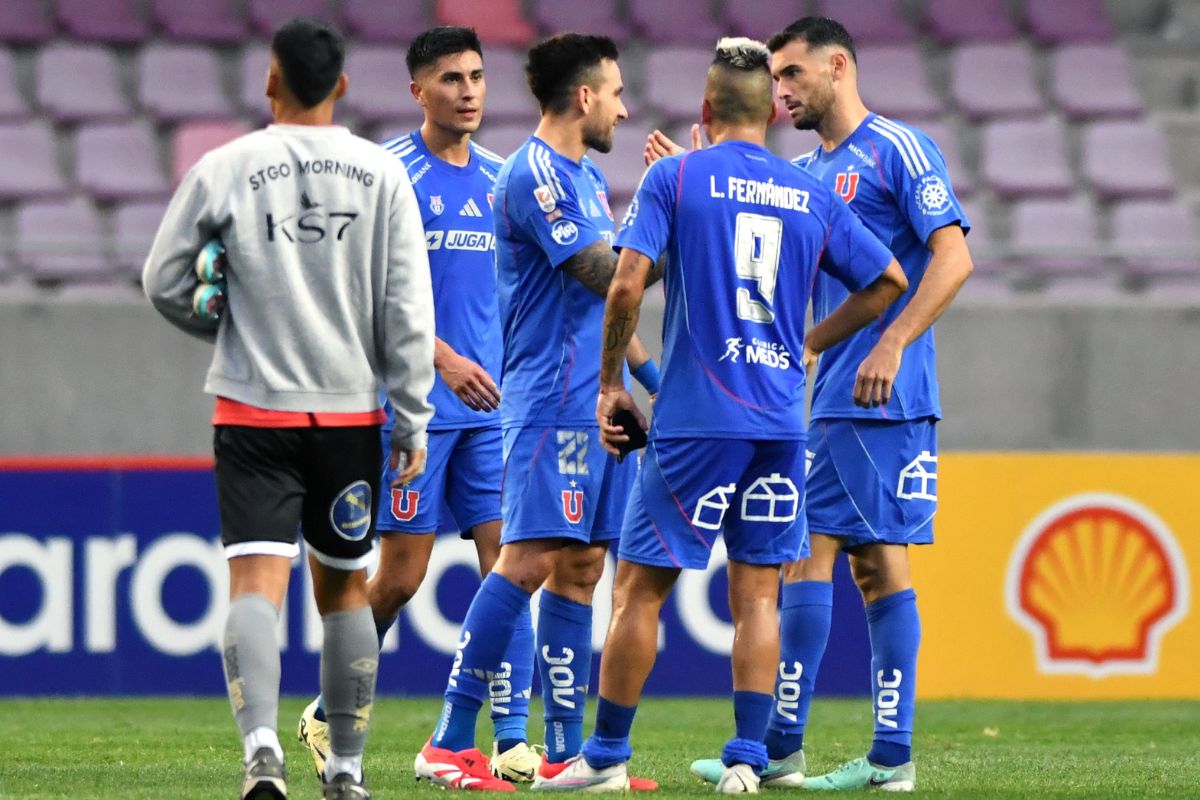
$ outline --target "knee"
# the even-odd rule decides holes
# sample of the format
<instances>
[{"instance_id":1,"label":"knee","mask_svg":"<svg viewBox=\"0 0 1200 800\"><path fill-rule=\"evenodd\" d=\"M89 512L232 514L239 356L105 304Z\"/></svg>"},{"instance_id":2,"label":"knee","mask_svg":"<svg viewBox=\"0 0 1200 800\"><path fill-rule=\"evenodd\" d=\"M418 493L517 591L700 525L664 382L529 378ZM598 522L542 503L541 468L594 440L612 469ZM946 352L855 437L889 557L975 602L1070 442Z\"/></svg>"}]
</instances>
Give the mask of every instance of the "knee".
<instances>
[{"instance_id":1,"label":"knee","mask_svg":"<svg viewBox=\"0 0 1200 800\"><path fill-rule=\"evenodd\" d=\"M394 616L403 606L407 604L420 588L426 574L426 566L419 565L392 572L384 570L377 574L372 593L382 607L375 610L386 612L385 616Z\"/></svg>"}]
</instances>

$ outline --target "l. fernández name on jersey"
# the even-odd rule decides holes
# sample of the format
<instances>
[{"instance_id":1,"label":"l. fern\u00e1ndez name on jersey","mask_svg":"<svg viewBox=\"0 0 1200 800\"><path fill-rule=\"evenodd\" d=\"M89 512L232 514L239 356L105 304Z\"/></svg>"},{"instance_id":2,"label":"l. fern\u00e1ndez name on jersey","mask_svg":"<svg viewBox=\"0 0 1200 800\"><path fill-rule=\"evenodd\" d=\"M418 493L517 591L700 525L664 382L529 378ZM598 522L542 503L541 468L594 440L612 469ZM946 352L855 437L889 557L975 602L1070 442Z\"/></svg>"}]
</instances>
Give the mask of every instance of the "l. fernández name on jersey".
<instances>
[{"instance_id":1,"label":"l. fern\u00e1ndez name on jersey","mask_svg":"<svg viewBox=\"0 0 1200 800\"><path fill-rule=\"evenodd\" d=\"M597 242L613 243L614 224L607 197L608 185L602 173L587 156L578 163L561 155L537 137L531 137L504 164L496 185L497 263L500 313L504 345L504 382L501 412L504 427L575 425L595 426L594 408L599 387L600 342L605 301L559 267L571 257Z\"/></svg>"},{"instance_id":2,"label":"l. fern\u00e1ndez name on jersey","mask_svg":"<svg viewBox=\"0 0 1200 800\"><path fill-rule=\"evenodd\" d=\"M469 162L464 166L455 166L431 153L418 131L383 142L383 147L404 162L418 200L426 238L435 305L436 335L461 355L479 364L500 385L502 358L495 272L494 188L503 160L500 156L472 142ZM429 430L499 426L498 415L472 411L437 374L429 399L436 409Z\"/></svg>"},{"instance_id":3,"label":"l. fern\u00e1ndez name on jersey","mask_svg":"<svg viewBox=\"0 0 1200 800\"><path fill-rule=\"evenodd\" d=\"M734 141L658 161L647 170L617 238L616 248L631 248L655 261L666 251L663 379L655 409L652 434L655 438L688 437L804 440L805 373L802 362L805 314L817 270L859 290L873 282L891 262L891 254L820 181L756 144Z\"/></svg>"},{"instance_id":4,"label":"l. fern\u00e1ndez name on jersey","mask_svg":"<svg viewBox=\"0 0 1200 800\"><path fill-rule=\"evenodd\" d=\"M887 309L882 319L821 355L814 393L811 418L915 419L941 416L936 370L934 335L932 327L906 348L888 405L868 410L853 404L852 394L858 367L879 340L881 333L903 311L919 285L931 258L926 242L935 229L956 223L969 230L969 223L955 195L943 156L933 141L922 131L871 113L848 138L830 153L820 148L793 160L840 196L875 235L892 251L909 280L909 291ZM847 296L848 288L827 276L819 276L814 292L814 318L820 322Z\"/></svg>"}]
</instances>

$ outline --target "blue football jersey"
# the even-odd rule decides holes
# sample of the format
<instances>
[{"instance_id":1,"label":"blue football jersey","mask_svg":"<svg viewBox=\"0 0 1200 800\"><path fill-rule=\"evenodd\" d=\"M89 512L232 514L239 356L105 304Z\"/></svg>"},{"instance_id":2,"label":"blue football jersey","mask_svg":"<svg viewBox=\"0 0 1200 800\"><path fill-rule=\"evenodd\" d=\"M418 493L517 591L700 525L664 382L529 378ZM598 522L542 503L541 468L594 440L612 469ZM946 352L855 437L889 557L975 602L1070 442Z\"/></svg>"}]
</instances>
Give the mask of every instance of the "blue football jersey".
<instances>
[{"instance_id":1,"label":"blue football jersey","mask_svg":"<svg viewBox=\"0 0 1200 800\"><path fill-rule=\"evenodd\" d=\"M426 237L435 305L436 335L461 355L481 365L500 386L502 361L495 270L495 241L493 211L495 181L504 159L472 142L470 161L460 168L432 155L418 131L386 141L383 146L404 162L419 203ZM429 399L436 409L429 430L440 430L499 425L498 415L474 411L459 399L437 374Z\"/></svg>"},{"instance_id":2,"label":"blue football jersey","mask_svg":"<svg viewBox=\"0 0 1200 800\"><path fill-rule=\"evenodd\" d=\"M872 325L821 355L815 387L811 418L861 418L902 420L941 416L935 361L934 333L932 327L906 348L888 405L872 409L855 406L852 395L858 368L888 326L903 311L919 285L931 257L925 243L934 230L956 222L969 231L969 223L955 196L944 159L934 142L922 131L871 113L851 135L830 153L820 147L792 162L816 175L826 187L838 194L874 234L892 251L909 280L909 290L886 310L880 324ZM837 280L820 275L814 291L814 318L820 322L844 300L849 290Z\"/></svg>"},{"instance_id":3,"label":"blue football jersey","mask_svg":"<svg viewBox=\"0 0 1200 800\"><path fill-rule=\"evenodd\" d=\"M658 161L647 170L617 238L617 248L631 248L655 260L666 253L662 386L654 411L652 436L763 439L801 439L805 438L803 349L805 316L814 280L820 272L857 290L871 284L891 262L891 254L822 182L758 145L734 141Z\"/></svg>"},{"instance_id":4,"label":"blue football jersey","mask_svg":"<svg viewBox=\"0 0 1200 800\"><path fill-rule=\"evenodd\" d=\"M496 184L497 263L500 313L504 347L502 420L505 427L595 425L594 409L599 388L600 343L605 301L559 268L569 258L596 242L613 243L614 225L607 199L607 182L595 164L585 156L580 163L563 156L534 136L505 161Z\"/></svg>"}]
</instances>

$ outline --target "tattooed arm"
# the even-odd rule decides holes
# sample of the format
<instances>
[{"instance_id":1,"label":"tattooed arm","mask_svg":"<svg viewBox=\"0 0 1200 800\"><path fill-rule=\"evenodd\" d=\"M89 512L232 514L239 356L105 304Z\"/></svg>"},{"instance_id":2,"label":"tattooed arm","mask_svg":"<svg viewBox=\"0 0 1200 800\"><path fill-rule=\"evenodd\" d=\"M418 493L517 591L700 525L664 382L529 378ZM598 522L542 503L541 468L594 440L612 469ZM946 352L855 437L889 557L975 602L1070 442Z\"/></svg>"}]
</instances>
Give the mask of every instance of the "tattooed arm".
<instances>
[{"instance_id":1,"label":"tattooed arm","mask_svg":"<svg viewBox=\"0 0 1200 800\"><path fill-rule=\"evenodd\" d=\"M569 258L560 267L591 291L602 297L608 297L610 284L617 269L618 259L616 254L608 244L602 241L597 241ZM643 286L649 286L662 278L665 266L665 255L658 262L653 264L647 269L643 278Z\"/></svg>"},{"instance_id":2,"label":"tattooed arm","mask_svg":"<svg viewBox=\"0 0 1200 800\"><path fill-rule=\"evenodd\" d=\"M622 363L626 356L626 350L636 330L647 277L653 262L643 254L631 249L623 249L619 258L615 274L608 289L602 336L602 358L600 380L602 392L610 388L623 388Z\"/></svg>"}]
</instances>

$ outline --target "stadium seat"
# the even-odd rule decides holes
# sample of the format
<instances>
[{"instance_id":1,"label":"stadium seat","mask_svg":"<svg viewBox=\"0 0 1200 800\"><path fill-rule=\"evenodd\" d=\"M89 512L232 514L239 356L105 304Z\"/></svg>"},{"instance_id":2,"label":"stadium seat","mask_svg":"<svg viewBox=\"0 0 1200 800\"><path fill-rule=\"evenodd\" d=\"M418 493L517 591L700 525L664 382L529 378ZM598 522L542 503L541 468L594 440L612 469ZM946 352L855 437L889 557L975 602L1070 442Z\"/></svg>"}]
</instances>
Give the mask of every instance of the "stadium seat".
<instances>
[{"instance_id":1,"label":"stadium seat","mask_svg":"<svg viewBox=\"0 0 1200 800\"><path fill-rule=\"evenodd\" d=\"M4 4L3 12L0 16L0 41L11 44L31 44L43 42L54 34L56 26L49 11L48 4L39 0L10 0Z\"/></svg>"},{"instance_id":2,"label":"stadium seat","mask_svg":"<svg viewBox=\"0 0 1200 800\"><path fill-rule=\"evenodd\" d=\"M1072 190L1074 183L1068 163L1065 136L1062 124L1050 116L1031 120L1004 120L991 122L984 127L982 141L982 175L1001 198L1010 198L1024 195L1037 196L1064 196Z\"/></svg>"},{"instance_id":3,"label":"stadium seat","mask_svg":"<svg viewBox=\"0 0 1200 800\"><path fill-rule=\"evenodd\" d=\"M18 87L16 72L11 52L5 49L0 49L0 121L14 121L27 118L31 112L29 106Z\"/></svg>"},{"instance_id":4,"label":"stadium seat","mask_svg":"<svg viewBox=\"0 0 1200 800\"><path fill-rule=\"evenodd\" d=\"M961 204L971 226L967 239L973 262L975 275L1006 275L1009 270L1007 263L1002 257L1001 247L994 237L991 224L991 217L986 207L979 202L963 201Z\"/></svg>"},{"instance_id":5,"label":"stadium seat","mask_svg":"<svg viewBox=\"0 0 1200 800\"><path fill-rule=\"evenodd\" d=\"M222 83L220 62L213 49L200 45L173 45L161 44L147 46L141 53L138 64L139 80L139 97L142 107L161 121L174 122L186 119L229 117L233 111L230 101Z\"/></svg>"},{"instance_id":6,"label":"stadium seat","mask_svg":"<svg viewBox=\"0 0 1200 800\"><path fill-rule=\"evenodd\" d=\"M951 93L957 106L971 119L980 120L1004 116L1027 116L1040 113L1044 108L1044 103L1035 83L1032 54L1023 43L964 44L955 50L952 57Z\"/></svg>"},{"instance_id":7,"label":"stadium seat","mask_svg":"<svg viewBox=\"0 0 1200 800\"><path fill-rule=\"evenodd\" d=\"M617 9L617 0L589 0L585 2L563 2L559 0L533 0L531 8L532 19L544 34L552 34L562 31L581 31L608 36L620 45L629 39L631 32ZM787 5L780 0L776 0L777 5Z\"/></svg>"},{"instance_id":8,"label":"stadium seat","mask_svg":"<svg viewBox=\"0 0 1200 800\"><path fill-rule=\"evenodd\" d=\"M1135 116L1141 114L1143 107L1139 93L1133 82L1129 58L1120 46L1113 44L1062 45L1051 57L1050 95L1056 105L1072 118L1085 119L1106 116Z\"/></svg>"},{"instance_id":9,"label":"stadium seat","mask_svg":"<svg viewBox=\"0 0 1200 800\"><path fill-rule=\"evenodd\" d=\"M124 119L132 113L132 106L120 87L118 60L110 49L98 44L84 45L65 43L59 43L44 47L39 51L36 62L35 93L38 104L49 117L60 123Z\"/></svg>"},{"instance_id":10,"label":"stadium seat","mask_svg":"<svg viewBox=\"0 0 1200 800\"><path fill-rule=\"evenodd\" d=\"M924 7L924 23L934 38L943 43L1001 41L1016 38L1017 32L1008 14L1004 0L926 0Z\"/></svg>"},{"instance_id":11,"label":"stadium seat","mask_svg":"<svg viewBox=\"0 0 1200 800\"><path fill-rule=\"evenodd\" d=\"M698 45L707 49L711 57L712 48L720 37L727 34L720 28L712 14L704 13L707 9L692 9L692 13L681 13L677 0L627 0L627 14L643 36L656 43L673 43ZM758 33L759 37L770 34Z\"/></svg>"},{"instance_id":12,"label":"stadium seat","mask_svg":"<svg viewBox=\"0 0 1200 800\"><path fill-rule=\"evenodd\" d=\"M971 275L962 287L955 299L956 304L969 304L973 303L990 304L1013 299L1016 295L1010 279L1002 275L992 274L980 274L976 272Z\"/></svg>"},{"instance_id":13,"label":"stadium seat","mask_svg":"<svg viewBox=\"0 0 1200 800\"><path fill-rule=\"evenodd\" d=\"M103 201L115 201L166 196L169 189L160 165L158 139L152 126L147 122L131 121L124 123L104 123L82 126L76 134L76 174L79 185L96 199Z\"/></svg>"},{"instance_id":14,"label":"stadium seat","mask_svg":"<svg viewBox=\"0 0 1200 800\"><path fill-rule=\"evenodd\" d=\"M178 184L185 174L206 153L231 141L248 132L250 128L242 122L231 120L187 122L177 126L172 136L171 159L171 179L174 184Z\"/></svg>"},{"instance_id":15,"label":"stadium seat","mask_svg":"<svg viewBox=\"0 0 1200 800\"><path fill-rule=\"evenodd\" d=\"M536 122L532 123L519 122L513 123L486 124L474 138L484 147L506 158L522 146L533 132L536 126Z\"/></svg>"},{"instance_id":16,"label":"stadium seat","mask_svg":"<svg viewBox=\"0 0 1200 800\"><path fill-rule=\"evenodd\" d=\"M892 44L911 43L916 39L915 31L901 11L899 0L817 0L817 12L821 15L831 17L842 22L854 39L856 46L862 44Z\"/></svg>"},{"instance_id":17,"label":"stadium seat","mask_svg":"<svg viewBox=\"0 0 1200 800\"><path fill-rule=\"evenodd\" d=\"M1041 43L1052 44L1067 42L1100 42L1113 40L1114 32L1108 20L1104 0L1025 0L1024 22L1034 38Z\"/></svg>"},{"instance_id":18,"label":"stadium seat","mask_svg":"<svg viewBox=\"0 0 1200 800\"><path fill-rule=\"evenodd\" d=\"M414 108L420 112L409 90L409 80L404 50L393 45L373 44L353 48L348 51L345 70L349 80L349 88L344 102L347 107L354 110L363 122L368 123L401 116L410 116Z\"/></svg>"},{"instance_id":19,"label":"stadium seat","mask_svg":"<svg viewBox=\"0 0 1200 800\"><path fill-rule=\"evenodd\" d=\"M520 0L437 0L437 19L441 24L473 27L483 42L519 46L526 46L535 38L534 27L525 19L522 13Z\"/></svg>"},{"instance_id":20,"label":"stadium seat","mask_svg":"<svg viewBox=\"0 0 1200 800\"><path fill-rule=\"evenodd\" d=\"M1012 233L1010 244L1012 251L1024 269L1035 274L1056 275L1097 273L1103 268L1103 255L1100 251L1096 214L1090 203L1075 198L1047 199L1038 198L1024 200L1014 204L1012 211Z\"/></svg>"},{"instance_id":21,"label":"stadium seat","mask_svg":"<svg viewBox=\"0 0 1200 800\"><path fill-rule=\"evenodd\" d=\"M266 44L250 44L243 49L238 65L239 85L238 98L242 111L260 121L270 120L270 111L268 101L265 95L266 78L270 63L270 50ZM351 84L345 101L352 102L357 88L354 84L354 76L350 75Z\"/></svg>"},{"instance_id":22,"label":"stadium seat","mask_svg":"<svg viewBox=\"0 0 1200 800\"><path fill-rule=\"evenodd\" d=\"M1143 119L1132 121L1107 121L1095 122L1086 128L1083 135L1082 171L1086 180L1103 199L1110 199L1137 197L1163 197L1175 191L1172 171L1168 158L1168 144L1163 131L1151 121Z\"/></svg>"},{"instance_id":23,"label":"stadium seat","mask_svg":"<svg viewBox=\"0 0 1200 800\"><path fill-rule=\"evenodd\" d=\"M78 196L71 199L36 201L23 204L16 213L16 258L18 265L27 275L40 282L107 279L111 274L111 263L104 252L101 219L96 207L86 198Z\"/></svg>"},{"instance_id":24,"label":"stadium seat","mask_svg":"<svg viewBox=\"0 0 1200 800\"><path fill-rule=\"evenodd\" d=\"M932 120L916 126L931 138L943 155L955 194L960 198L971 196L975 190L975 182L973 174L967 169L962 158L959 139L954 130L947 123Z\"/></svg>"},{"instance_id":25,"label":"stadium seat","mask_svg":"<svg viewBox=\"0 0 1200 800\"><path fill-rule=\"evenodd\" d=\"M141 9L142 4L136 0L58 0L55 4L58 18L63 28L75 39L120 44L134 44L147 38L149 29Z\"/></svg>"},{"instance_id":26,"label":"stadium seat","mask_svg":"<svg viewBox=\"0 0 1200 800\"><path fill-rule=\"evenodd\" d=\"M609 184L610 207L612 202L628 202L632 197L646 168L643 159L646 132L640 127L629 125L618 126L614 135L612 152L604 154L592 150L588 155L592 158L604 174Z\"/></svg>"},{"instance_id":27,"label":"stadium seat","mask_svg":"<svg viewBox=\"0 0 1200 800\"><path fill-rule=\"evenodd\" d=\"M1174 200L1132 200L1115 205L1113 210L1112 231L1114 245L1122 259L1124 267L1130 274L1140 276L1192 275L1200 280L1200 237L1195 216L1187 207Z\"/></svg>"},{"instance_id":28,"label":"stadium seat","mask_svg":"<svg viewBox=\"0 0 1200 800\"><path fill-rule=\"evenodd\" d=\"M187 42L202 42L218 44L234 44L242 41L247 35L246 21L242 13L242 4L234 0L208 0L202 4L195 0L155 0L152 4L152 18L172 40Z\"/></svg>"},{"instance_id":29,"label":"stadium seat","mask_svg":"<svg viewBox=\"0 0 1200 800\"><path fill-rule=\"evenodd\" d=\"M860 65L859 80L860 93L867 106L878 113L905 121L924 119L940 116L943 112L942 101L931 90L927 79L925 61L920 52L911 46L876 46L858 48L857 58Z\"/></svg>"},{"instance_id":30,"label":"stadium seat","mask_svg":"<svg viewBox=\"0 0 1200 800\"><path fill-rule=\"evenodd\" d=\"M135 201L118 206L113 216L112 250L115 265L123 276L133 279L138 279L156 233L165 213L166 203L159 201Z\"/></svg>"},{"instance_id":31,"label":"stadium seat","mask_svg":"<svg viewBox=\"0 0 1200 800\"><path fill-rule=\"evenodd\" d=\"M1108 305L1121 300L1128 294L1119 277L1106 274L1097 274L1084 276L1066 276L1052 279L1041 291L1040 295L1043 300L1069 306Z\"/></svg>"},{"instance_id":32,"label":"stadium seat","mask_svg":"<svg viewBox=\"0 0 1200 800\"><path fill-rule=\"evenodd\" d=\"M413 1L380 3L376 0L345 0L341 5L347 32L358 41L377 43L384 42L406 45L418 34L432 25L432 17L426 3Z\"/></svg>"},{"instance_id":33,"label":"stadium seat","mask_svg":"<svg viewBox=\"0 0 1200 800\"><path fill-rule=\"evenodd\" d=\"M530 131L535 127L538 114L537 102L529 90L524 73L526 55L524 51L498 47L485 47L484 62L487 87L487 95L484 112L485 118L495 122L532 120Z\"/></svg>"},{"instance_id":34,"label":"stadium seat","mask_svg":"<svg viewBox=\"0 0 1200 800\"><path fill-rule=\"evenodd\" d=\"M687 122L699 122L707 71L712 62L713 50L709 47L664 46L652 49L646 57L641 74L642 95L647 105L674 121Z\"/></svg>"},{"instance_id":35,"label":"stadium seat","mask_svg":"<svg viewBox=\"0 0 1200 800\"><path fill-rule=\"evenodd\" d=\"M724 4L724 23L732 33L765 41L772 35L806 14L808 10L807 0L738 0Z\"/></svg>"},{"instance_id":36,"label":"stadium seat","mask_svg":"<svg viewBox=\"0 0 1200 800\"><path fill-rule=\"evenodd\" d=\"M0 153L11 154L20 153L20 158L6 158L6 166L0 173L0 201L21 200L60 196L66 192L66 184L58 162L55 133L53 128L44 120L33 120L24 122L0 124Z\"/></svg>"},{"instance_id":37,"label":"stadium seat","mask_svg":"<svg viewBox=\"0 0 1200 800\"><path fill-rule=\"evenodd\" d=\"M249 0L248 5L249 19L253 30L263 37L269 38L280 24L295 16L302 16L318 18L336 25L340 22L333 10L341 4L337 3L330 4L324 0Z\"/></svg>"}]
</instances>

